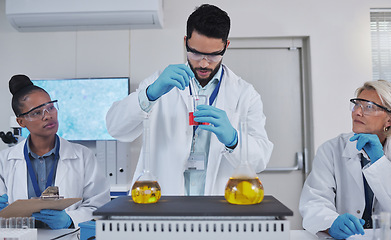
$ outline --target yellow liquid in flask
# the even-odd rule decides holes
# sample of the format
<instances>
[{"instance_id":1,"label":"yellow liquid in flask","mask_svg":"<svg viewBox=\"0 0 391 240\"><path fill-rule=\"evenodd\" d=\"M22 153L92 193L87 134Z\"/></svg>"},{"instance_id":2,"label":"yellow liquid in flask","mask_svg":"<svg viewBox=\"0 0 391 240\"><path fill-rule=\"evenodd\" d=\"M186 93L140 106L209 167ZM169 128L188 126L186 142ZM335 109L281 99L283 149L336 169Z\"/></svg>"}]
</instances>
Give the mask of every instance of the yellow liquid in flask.
<instances>
[{"instance_id":1,"label":"yellow liquid in flask","mask_svg":"<svg viewBox=\"0 0 391 240\"><path fill-rule=\"evenodd\" d=\"M231 177L227 183L225 190L225 198L228 202L232 204L245 205L255 204L259 203L263 200L264 196L264 189L262 184L258 177L254 178L233 178Z\"/></svg>"},{"instance_id":2,"label":"yellow liquid in flask","mask_svg":"<svg viewBox=\"0 0 391 240\"><path fill-rule=\"evenodd\" d=\"M133 186L131 191L131 195L134 202L137 203L144 204L155 203L160 199L161 195L161 190L160 186L157 181L136 181Z\"/></svg>"}]
</instances>

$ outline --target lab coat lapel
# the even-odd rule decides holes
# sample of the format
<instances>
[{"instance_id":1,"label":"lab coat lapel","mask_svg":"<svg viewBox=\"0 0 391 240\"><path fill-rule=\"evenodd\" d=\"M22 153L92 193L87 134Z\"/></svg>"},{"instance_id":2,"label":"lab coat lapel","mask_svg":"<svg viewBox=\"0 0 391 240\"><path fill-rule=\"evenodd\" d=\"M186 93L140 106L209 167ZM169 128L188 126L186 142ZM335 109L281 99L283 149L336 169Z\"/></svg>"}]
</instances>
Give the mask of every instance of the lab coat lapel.
<instances>
[{"instance_id":1,"label":"lab coat lapel","mask_svg":"<svg viewBox=\"0 0 391 240\"><path fill-rule=\"evenodd\" d=\"M64 188L60 187L64 184L73 182L72 181L72 179L67 179L64 177L70 174L68 174L69 168L69 164L67 164L67 161L71 161L77 158L77 157L73 151L72 152L73 149L69 142L62 138L60 138L60 150L58 163L56 173L55 182L55 186L59 186L60 194L63 195L65 194L62 192Z\"/></svg>"},{"instance_id":2,"label":"lab coat lapel","mask_svg":"<svg viewBox=\"0 0 391 240\"><path fill-rule=\"evenodd\" d=\"M63 190L65 188L61 187L66 181L72 181L72 179L66 179L65 176L66 176L68 171L69 171L68 166L65 161L67 161L66 159L64 160L60 154L60 158L57 167L55 182L55 186L58 186L60 190L59 190L61 195L64 195Z\"/></svg>"},{"instance_id":3,"label":"lab coat lapel","mask_svg":"<svg viewBox=\"0 0 391 240\"><path fill-rule=\"evenodd\" d=\"M28 199L27 184L27 170L26 163L23 158L23 160L22 161L18 161L15 165L15 178L17 175L19 179L16 181L14 181L14 186L10 186L13 188L14 194L15 199L13 200L20 199ZM18 184L15 183L18 182Z\"/></svg>"},{"instance_id":4,"label":"lab coat lapel","mask_svg":"<svg viewBox=\"0 0 391 240\"><path fill-rule=\"evenodd\" d=\"M13 181L11 186L7 186L12 190L14 199L9 199L10 202L13 202L18 199L27 199L28 197L27 186L27 171L26 162L24 158L23 152L23 148L26 141L27 140L25 140L20 143L16 145L10 153L8 157L8 160L16 160L14 166L15 170L13 175L14 181Z\"/></svg>"},{"instance_id":5,"label":"lab coat lapel","mask_svg":"<svg viewBox=\"0 0 391 240\"><path fill-rule=\"evenodd\" d=\"M354 180L360 190L363 194L364 189L363 184L363 180L361 166L361 154L356 148L356 141L352 142L348 141L345 147L343 154L344 160L347 158L347 162L346 163L348 171L351 176Z\"/></svg>"}]
</instances>

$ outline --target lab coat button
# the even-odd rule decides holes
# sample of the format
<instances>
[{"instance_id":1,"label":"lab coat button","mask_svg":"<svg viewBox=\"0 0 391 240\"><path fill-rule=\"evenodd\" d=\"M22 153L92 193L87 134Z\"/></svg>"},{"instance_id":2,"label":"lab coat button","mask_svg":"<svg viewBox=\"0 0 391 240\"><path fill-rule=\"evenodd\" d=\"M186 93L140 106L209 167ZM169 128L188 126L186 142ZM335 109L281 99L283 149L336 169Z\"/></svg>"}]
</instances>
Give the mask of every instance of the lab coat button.
<instances>
[{"instance_id":1,"label":"lab coat button","mask_svg":"<svg viewBox=\"0 0 391 240\"><path fill-rule=\"evenodd\" d=\"M357 210L357 214L360 214L360 210Z\"/></svg>"}]
</instances>

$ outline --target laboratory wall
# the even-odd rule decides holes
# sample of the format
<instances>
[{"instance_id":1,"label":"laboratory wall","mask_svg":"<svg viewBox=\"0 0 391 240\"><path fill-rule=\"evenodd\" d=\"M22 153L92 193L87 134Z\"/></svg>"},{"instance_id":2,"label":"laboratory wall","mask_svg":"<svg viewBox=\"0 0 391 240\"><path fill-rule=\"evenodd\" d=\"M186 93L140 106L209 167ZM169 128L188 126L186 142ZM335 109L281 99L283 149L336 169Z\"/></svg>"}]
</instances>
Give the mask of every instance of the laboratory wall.
<instances>
[{"instance_id":1,"label":"laboratory wall","mask_svg":"<svg viewBox=\"0 0 391 240\"><path fill-rule=\"evenodd\" d=\"M307 100L312 102L313 124L313 138L315 150L325 141L343 132L351 132L351 123L348 100L353 96L355 89L365 81L372 80L370 25L370 8L391 8L391 0L333 0L325 1L303 0L243 0L239 1L229 0L215 0L208 2L217 5L228 12L232 21L230 37L309 37L310 70L311 94ZM5 13L5 0L0 1L0 131L10 131L9 119L13 114L10 104L11 98L8 88L8 81L12 75L20 73L26 74L33 78L113 77L130 76L132 91L136 88L137 84L155 71L163 68L170 64L182 63L186 60L183 40L186 30L186 19L195 7L205 2L198 0L164 0L164 28L151 30L122 30L19 33L7 21ZM131 149L130 164L135 165L141 144L139 140L128 145ZM281 138L289 129L289 122L285 126L281 126ZM0 151L8 146L1 142ZM280 106L283 112L285 106Z\"/></svg>"}]
</instances>

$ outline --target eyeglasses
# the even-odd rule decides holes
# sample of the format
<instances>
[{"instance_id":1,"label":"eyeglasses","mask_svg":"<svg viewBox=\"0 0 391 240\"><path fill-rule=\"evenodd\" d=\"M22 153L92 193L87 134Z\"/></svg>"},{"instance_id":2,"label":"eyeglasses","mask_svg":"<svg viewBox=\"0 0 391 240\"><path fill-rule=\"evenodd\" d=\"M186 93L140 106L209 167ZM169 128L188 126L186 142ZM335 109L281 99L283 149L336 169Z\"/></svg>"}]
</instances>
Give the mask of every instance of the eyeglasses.
<instances>
[{"instance_id":1,"label":"eyeglasses","mask_svg":"<svg viewBox=\"0 0 391 240\"><path fill-rule=\"evenodd\" d=\"M224 48L224 49L218 52L207 53L203 53L189 47L188 45L188 41L186 38L186 45L187 55L189 59L196 61L200 61L203 59L204 59L210 63L213 62L219 62L222 58L226 50L227 43L225 43Z\"/></svg>"},{"instance_id":2,"label":"eyeglasses","mask_svg":"<svg viewBox=\"0 0 391 240\"><path fill-rule=\"evenodd\" d=\"M364 115L372 116L376 116L380 114L381 111L385 111L389 113L391 113L391 110L385 107L365 99L355 98L354 99L350 99L351 105L351 111L354 112L360 106Z\"/></svg>"},{"instance_id":3,"label":"eyeglasses","mask_svg":"<svg viewBox=\"0 0 391 240\"><path fill-rule=\"evenodd\" d=\"M48 102L35 107L27 112L17 115L17 117L21 117L24 116L27 121L33 121L41 119L43 119L45 112L45 110L48 114L52 114L56 112L57 112L58 108L58 103L57 105L58 100L55 100Z\"/></svg>"}]
</instances>

